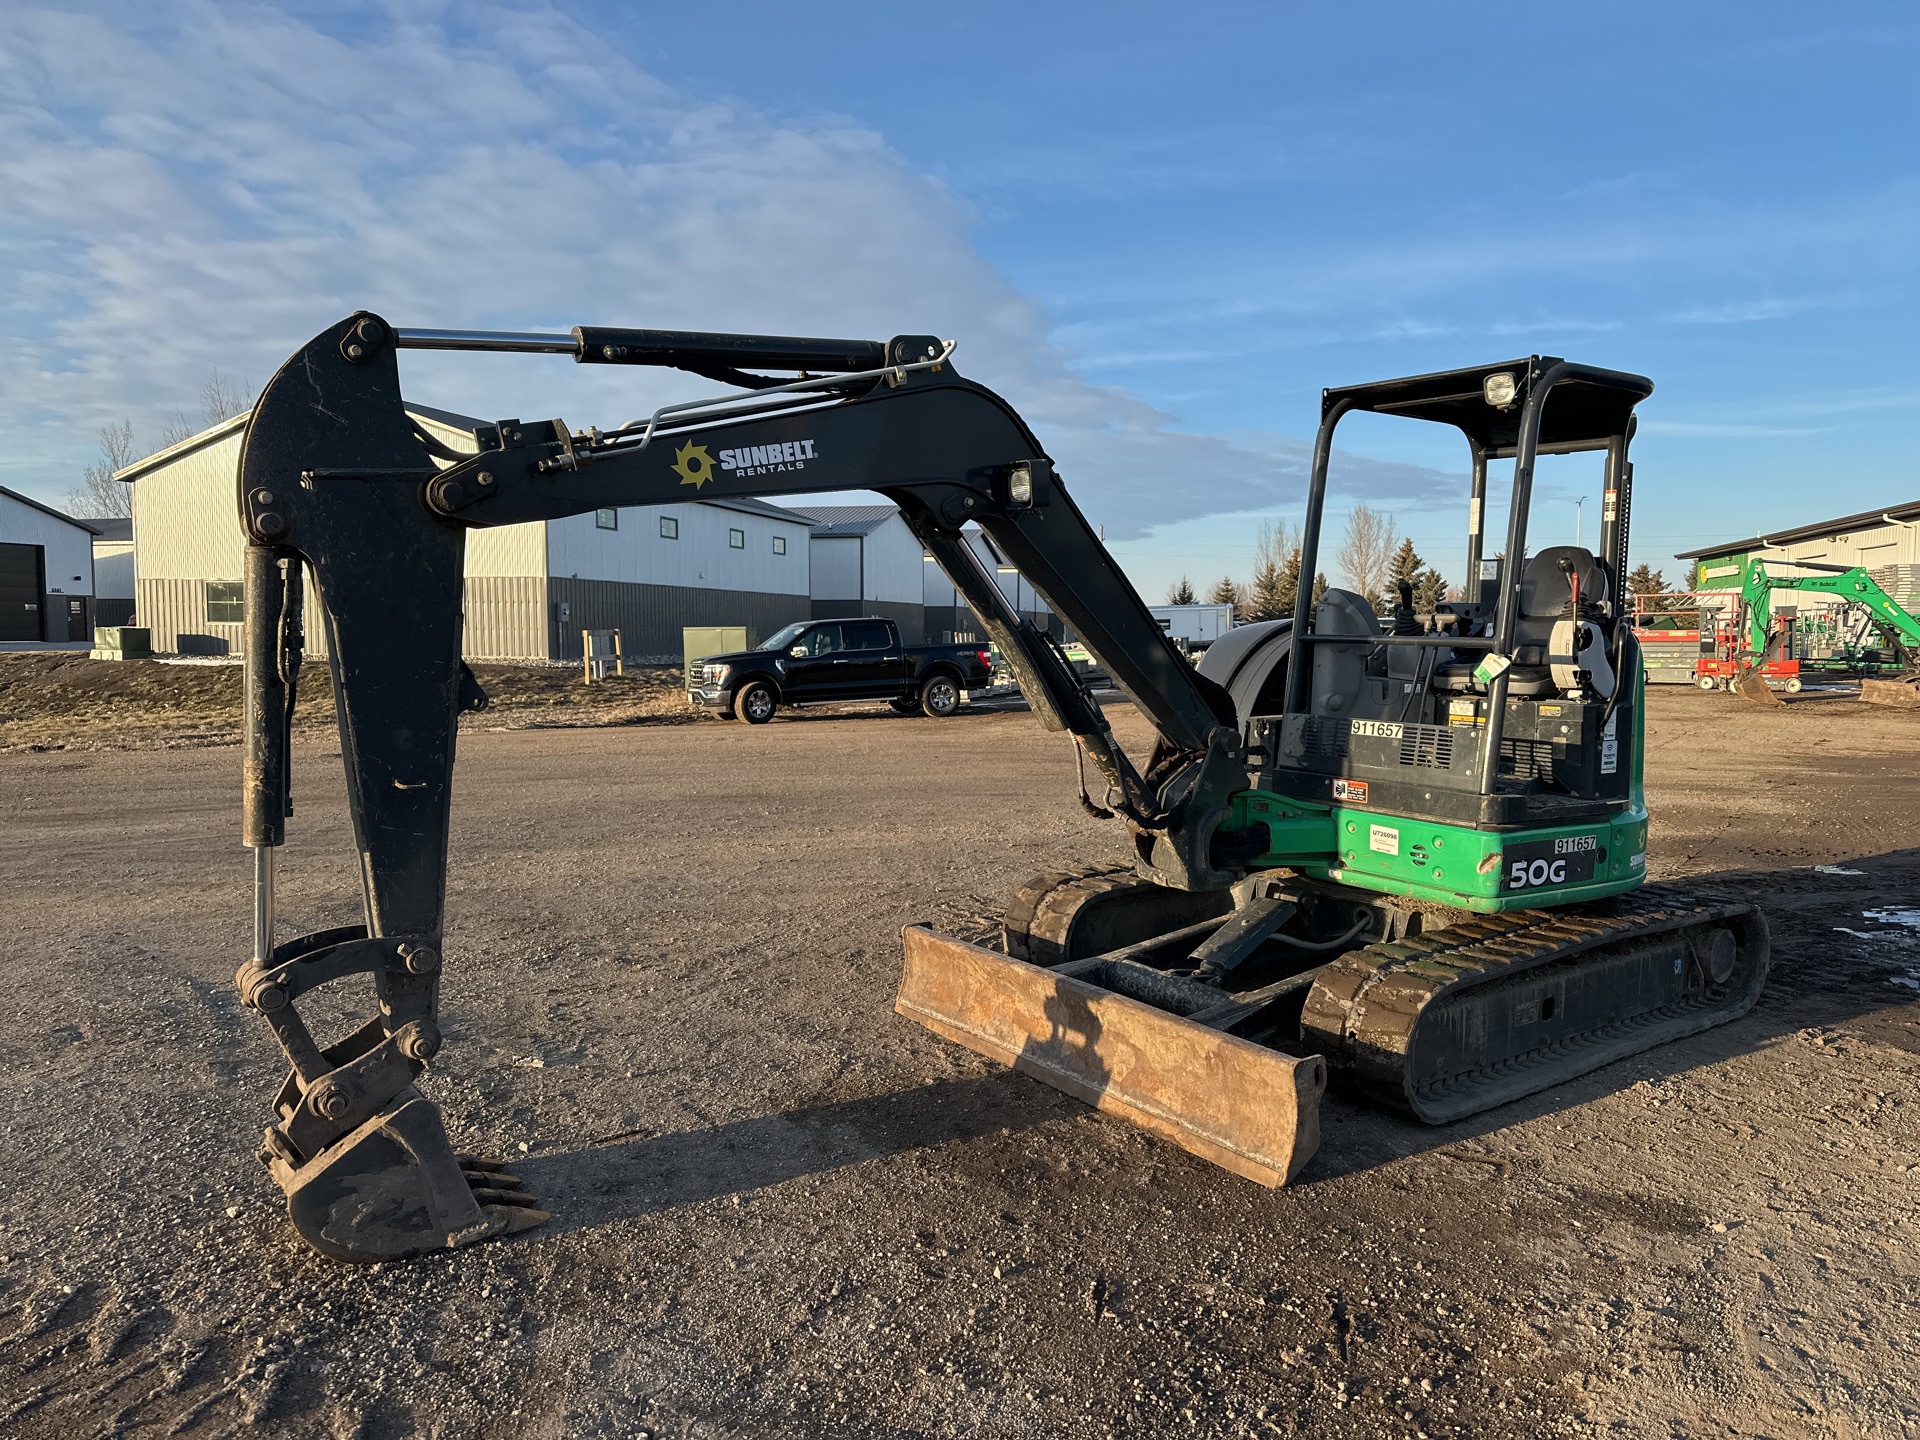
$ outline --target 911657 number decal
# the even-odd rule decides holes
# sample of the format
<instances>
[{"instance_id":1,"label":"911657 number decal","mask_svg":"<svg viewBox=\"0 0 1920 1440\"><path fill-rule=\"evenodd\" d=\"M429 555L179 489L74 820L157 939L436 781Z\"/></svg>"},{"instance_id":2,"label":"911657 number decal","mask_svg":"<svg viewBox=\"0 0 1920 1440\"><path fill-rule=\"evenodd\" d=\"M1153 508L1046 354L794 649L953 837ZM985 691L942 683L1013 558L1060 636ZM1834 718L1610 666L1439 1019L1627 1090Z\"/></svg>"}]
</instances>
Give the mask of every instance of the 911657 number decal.
<instances>
[{"instance_id":1,"label":"911657 number decal","mask_svg":"<svg viewBox=\"0 0 1920 1440\"><path fill-rule=\"evenodd\" d=\"M1544 888L1585 881L1593 878L1596 862L1604 854L1594 836L1573 836L1526 843L1505 848L1502 857L1500 890L1504 893Z\"/></svg>"}]
</instances>

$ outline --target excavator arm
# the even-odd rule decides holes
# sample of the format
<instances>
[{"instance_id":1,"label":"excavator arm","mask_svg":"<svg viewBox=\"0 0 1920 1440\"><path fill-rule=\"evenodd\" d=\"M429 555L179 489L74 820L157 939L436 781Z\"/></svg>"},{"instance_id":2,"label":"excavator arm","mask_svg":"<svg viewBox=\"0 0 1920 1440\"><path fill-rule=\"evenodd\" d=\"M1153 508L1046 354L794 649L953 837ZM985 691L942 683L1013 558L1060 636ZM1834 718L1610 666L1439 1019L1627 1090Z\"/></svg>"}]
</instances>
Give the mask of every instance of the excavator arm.
<instances>
[{"instance_id":1,"label":"excavator arm","mask_svg":"<svg viewBox=\"0 0 1920 1440\"><path fill-rule=\"evenodd\" d=\"M1776 590L1833 595L1863 606L1879 627L1898 645L1908 663L1920 662L1920 621L1903 609L1863 568L1819 565L1808 562L1791 562L1798 568L1821 573L1783 577L1772 576L1764 559L1751 560L1743 577L1742 596L1746 607L1750 649L1755 656L1764 655L1771 628L1771 593Z\"/></svg>"},{"instance_id":2,"label":"excavator arm","mask_svg":"<svg viewBox=\"0 0 1920 1440\"><path fill-rule=\"evenodd\" d=\"M1177 890L1221 890L1261 842L1223 826L1246 776L1231 698L1179 656L1082 516L1031 431L1000 397L954 373L949 347L922 335L879 342L583 328L561 336L399 330L363 311L318 334L273 376L249 420L239 470L239 511L247 542L247 736L244 841L255 853L255 950L237 977L244 1000L270 1023L290 1066L261 1155L288 1196L295 1227L315 1248L342 1260L375 1261L460 1245L540 1224L547 1217L499 1165L454 1154L435 1108L414 1084L442 1043L436 1022L456 720L486 700L460 655L466 531L557 518L597 508L869 488L889 497L1004 652L1043 723L1072 733L1107 782L1110 802L1128 821L1141 874ZM403 347L568 354L578 363L672 366L735 385L740 393L662 410L613 432L509 419L482 432L478 454L454 454L424 435L403 408L396 352ZM306 575L318 590L365 900L365 925L281 941L275 936L273 855L291 812L290 728L305 630ZM1149 718L1160 739L1147 766L1134 765L1054 643L1012 609L960 536L965 524L978 523ZM370 975L380 1012L352 1036L322 1047L293 1003L314 987Z\"/></svg>"}]
</instances>

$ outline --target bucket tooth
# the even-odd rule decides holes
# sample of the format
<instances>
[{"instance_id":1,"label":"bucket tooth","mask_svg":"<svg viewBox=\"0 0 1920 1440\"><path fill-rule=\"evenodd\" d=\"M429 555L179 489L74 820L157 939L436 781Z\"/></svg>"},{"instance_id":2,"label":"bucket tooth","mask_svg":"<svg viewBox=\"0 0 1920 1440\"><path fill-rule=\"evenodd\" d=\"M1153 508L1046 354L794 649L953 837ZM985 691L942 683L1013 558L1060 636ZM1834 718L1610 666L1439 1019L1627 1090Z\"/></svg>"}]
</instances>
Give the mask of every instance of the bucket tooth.
<instances>
[{"instance_id":1,"label":"bucket tooth","mask_svg":"<svg viewBox=\"0 0 1920 1440\"><path fill-rule=\"evenodd\" d=\"M904 968L895 1010L945 1037L1032 1076L1109 1114L1127 1119L1210 1161L1265 1186L1277 1187L1294 1178L1318 1148L1320 1104L1328 1074L1324 1057L1288 1055L1056 972L912 924L903 930Z\"/></svg>"}]
</instances>

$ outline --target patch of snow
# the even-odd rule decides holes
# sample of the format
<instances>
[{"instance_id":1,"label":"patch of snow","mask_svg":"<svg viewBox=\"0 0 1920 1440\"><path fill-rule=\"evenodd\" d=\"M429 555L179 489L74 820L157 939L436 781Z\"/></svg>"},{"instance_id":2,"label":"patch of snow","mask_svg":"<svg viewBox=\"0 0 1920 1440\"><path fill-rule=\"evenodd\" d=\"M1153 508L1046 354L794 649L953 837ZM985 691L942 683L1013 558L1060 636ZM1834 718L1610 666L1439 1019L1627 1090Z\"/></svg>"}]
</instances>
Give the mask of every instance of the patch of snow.
<instances>
[{"instance_id":1,"label":"patch of snow","mask_svg":"<svg viewBox=\"0 0 1920 1440\"><path fill-rule=\"evenodd\" d=\"M1810 867L1817 873L1836 876L1855 877L1863 876L1867 873L1861 870L1842 866L1821 864Z\"/></svg>"},{"instance_id":2,"label":"patch of snow","mask_svg":"<svg viewBox=\"0 0 1920 1440\"><path fill-rule=\"evenodd\" d=\"M1920 934L1920 908L1906 907L1883 907L1864 911L1863 918L1878 923L1902 927Z\"/></svg>"}]
</instances>

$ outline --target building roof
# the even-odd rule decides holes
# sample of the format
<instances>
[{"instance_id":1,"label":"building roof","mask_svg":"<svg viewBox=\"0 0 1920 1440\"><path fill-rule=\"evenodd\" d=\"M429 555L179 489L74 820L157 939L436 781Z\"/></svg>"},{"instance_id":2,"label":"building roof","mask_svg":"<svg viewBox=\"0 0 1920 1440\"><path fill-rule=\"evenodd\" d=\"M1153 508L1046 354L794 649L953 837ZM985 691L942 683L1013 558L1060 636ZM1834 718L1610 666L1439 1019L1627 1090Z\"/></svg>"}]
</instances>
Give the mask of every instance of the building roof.
<instances>
[{"instance_id":1,"label":"building roof","mask_svg":"<svg viewBox=\"0 0 1920 1440\"><path fill-rule=\"evenodd\" d=\"M133 481L219 441L243 428L251 415L249 411L216 425L116 472L114 478L121 481ZM753 497L711 497L698 503L803 525L814 524L810 515L783 508ZM443 428L474 433L487 423L473 417L408 400L404 407L411 416L437 424ZM131 538L130 521L120 522L129 527L125 535L110 538ZM894 513L892 507L884 507L887 513Z\"/></svg>"},{"instance_id":2,"label":"building roof","mask_svg":"<svg viewBox=\"0 0 1920 1440\"><path fill-rule=\"evenodd\" d=\"M87 523L92 527L97 538L109 541L132 541L132 521L130 517L90 517Z\"/></svg>"},{"instance_id":3,"label":"building roof","mask_svg":"<svg viewBox=\"0 0 1920 1440\"><path fill-rule=\"evenodd\" d=\"M862 537L871 534L899 513L898 507L890 505L795 507L795 512L813 523L812 538L843 538Z\"/></svg>"},{"instance_id":4,"label":"building roof","mask_svg":"<svg viewBox=\"0 0 1920 1440\"><path fill-rule=\"evenodd\" d=\"M765 517L800 525L809 525L813 523L807 514L778 506L753 497L740 497L718 496L702 500L697 503Z\"/></svg>"},{"instance_id":5,"label":"building roof","mask_svg":"<svg viewBox=\"0 0 1920 1440\"><path fill-rule=\"evenodd\" d=\"M1920 517L1920 499L1834 519L1811 523L1790 529L1679 553L1674 558L1695 559L1747 552L1751 550L1850 533L1889 521L1912 521Z\"/></svg>"},{"instance_id":6,"label":"building roof","mask_svg":"<svg viewBox=\"0 0 1920 1440\"><path fill-rule=\"evenodd\" d=\"M219 423L114 472L113 479L123 482L131 482L211 445L244 428L251 414L250 410Z\"/></svg>"},{"instance_id":7,"label":"building roof","mask_svg":"<svg viewBox=\"0 0 1920 1440\"><path fill-rule=\"evenodd\" d=\"M97 536L101 534L97 521L78 519L21 493L0 486L0 495L20 503Z\"/></svg>"},{"instance_id":8,"label":"building roof","mask_svg":"<svg viewBox=\"0 0 1920 1440\"><path fill-rule=\"evenodd\" d=\"M113 479L124 482L132 482L220 441L244 429L252 413L250 409L141 459L114 473ZM474 418L413 402L403 402L408 414L438 423L445 427L473 432L486 423Z\"/></svg>"}]
</instances>

